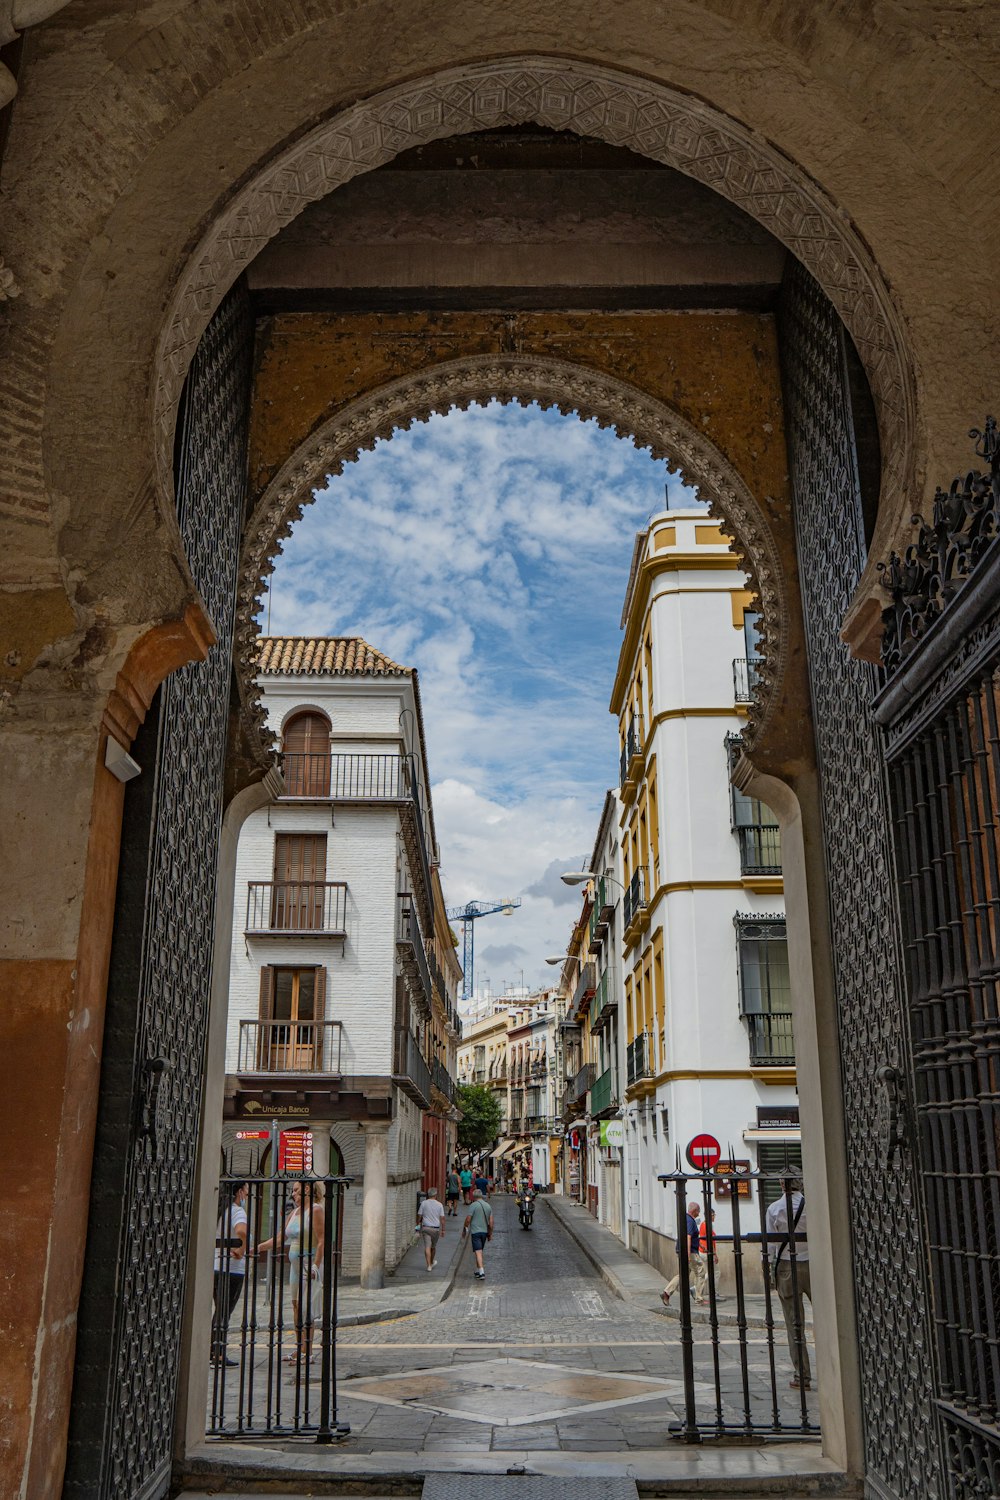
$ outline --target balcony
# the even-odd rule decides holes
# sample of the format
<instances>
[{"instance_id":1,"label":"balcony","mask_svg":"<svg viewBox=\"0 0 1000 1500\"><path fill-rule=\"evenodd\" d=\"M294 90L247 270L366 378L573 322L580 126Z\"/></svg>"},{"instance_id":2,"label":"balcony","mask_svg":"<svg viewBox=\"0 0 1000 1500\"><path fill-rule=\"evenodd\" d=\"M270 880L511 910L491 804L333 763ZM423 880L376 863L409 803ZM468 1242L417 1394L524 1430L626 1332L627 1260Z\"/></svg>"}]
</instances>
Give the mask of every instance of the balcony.
<instances>
[{"instance_id":1,"label":"balcony","mask_svg":"<svg viewBox=\"0 0 1000 1500\"><path fill-rule=\"evenodd\" d=\"M431 1068L431 1080L434 1087L447 1100L449 1105L454 1102L456 1083L445 1066L439 1059L435 1059Z\"/></svg>"},{"instance_id":2,"label":"balcony","mask_svg":"<svg viewBox=\"0 0 1000 1500\"><path fill-rule=\"evenodd\" d=\"M617 1007L617 1000L610 982L610 974L607 970L602 976L590 1006L590 1027L592 1034L598 1032L608 1020Z\"/></svg>"},{"instance_id":3,"label":"balcony","mask_svg":"<svg viewBox=\"0 0 1000 1500\"><path fill-rule=\"evenodd\" d=\"M751 1067L795 1067L794 1039L791 1012L772 1012L747 1013L744 1017L748 1025L750 1048Z\"/></svg>"},{"instance_id":4,"label":"balcony","mask_svg":"<svg viewBox=\"0 0 1000 1500\"><path fill-rule=\"evenodd\" d=\"M589 1097L589 1113L593 1116L597 1116L608 1111L618 1103L617 1093L614 1078L614 1069L609 1067L592 1084Z\"/></svg>"},{"instance_id":5,"label":"balcony","mask_svg":"<svg viewBox=\"0 0 1000 1500\"><path fill-rule=\"evenodd\" d=\"M653 1076L651 1039L649 1033L641 1032L629 1045L627 1051L627 1083L631 1086Z\"/></svg>"},{"instance_id":6,"label":"balcony","mask_svg":"<svg viewBox=\"0 0 1000 1500\"><path fill-rule=\"evenodd\" d=\"M420 927L412 897L404 892L399 897L399 903L396 947L411 998L419 1013L426 1019L430 1017L432 1004L432 983Z\"/></svg>"},{"instance_id":7,"label":"balcony","mask_svg":"<svg viewBox=\"0 0 1000 1500\"><path fill-rule=\"evenodd\" d=\"M322 1075L341 1076L342 1023L338 1021L296 1021L271 1019L240 1021L237 1072L241 1075L269 1074Z\"/></svg>"},{"instance_id":8,"label":"balcony","mask_svg":"<svg viewBox=\"0 0 1000 1500\"><path fill-rule=\"evenodd\" d=\"M344 938L346 934L347 883L343 882L324 882L269 881L265 882L249 882L245 933L249 936L302 936Z\"/></svg>"},{"instance_id":9,"label":"balcony","mask_svg":"<svg viewBox=\"0 0 1000 1500\"><path fill-rule=\"evenodd\" d=\"M630 947L645 925L647 918L647 901L645 871L639 868L632 877L625 891L623 906L623 940L626 948Z\"/></svg>"},{"instance_id":10,"label":"balcony","mask_svg":"<svg viewBox=\"0 0 1000 1500\"><path fill-rule=\"evenodd\" d=\"M757 687L760 680L760 663L744 658L738 658L733 660L734 696L736 704L749 704L755 701Z\"/></svg>"},{"instance_id":11,"label":"balcony","mask_svg":"<svg viewBox=\"0 0 1000 1500\"><path fill-rule=\"evenodd\" d=\"M644 744L643 739L642 714L634 714L628 723L620 756L620 788L623 798L632 795L635 791L642 773Z\"/></svg>"},{"instance_id":12,"label":"balcony","mask_svg":"<svg viewBox=\"0 0 1000 1500\"><path fill-rule=\"evenodd\" d=\"M397 1032L394 1061L394 1079L407 1095L424 1110L430 1107L432 1077L430 1068L423 1056L416 1038L408 1028L399 1028Z\"/></svg>"},{"instance_id":13,"label":"balcony","mask_svg":"<svg viewBox=\"0 0 1000 1500\"><path fill-rule=\"evenodd\" d=\"M529 1115L525 1121L525 1126L528 1133L534 1135L544 1135L551 1134L555 1127L554 1117L546 1115Z\"/></svg>"},{"instance_id":14,"label":"balcony","mask_svg":"<svg viewBox=\"0 0 1000 1500\"><path fill-rule=\"evenodd\" d=\"M780 876L782 872L780 831L778 825L764 824L738 826L736 830L740 846L741 870L744 875L751 876L757 875Z\"/></svg>"},{"instance_id":15,"label":"balcony","mask_svg":"<svg viewBox=\"0 0 1000 1500\"><path fill-rule=\"evenodd\" d=\"M582 967L579 979L570 1006L570 1012L575 1015L579 1014L584 1003L588 1002L595 992L596 984L596 973L594 964L588 963Z\"/></svg>"},{"instance_id":16,"label":"balcony","mask_svg":"<svg viewBox=\"0 0 1000 1500\"><path fill-rule=\"evenodd\" d=\"M570 1102L582 1104L594 1080L596 1070L594 1063L586 1063L577 1073L573 1079L567 1091Z\"/></svg>"}]
</instances>

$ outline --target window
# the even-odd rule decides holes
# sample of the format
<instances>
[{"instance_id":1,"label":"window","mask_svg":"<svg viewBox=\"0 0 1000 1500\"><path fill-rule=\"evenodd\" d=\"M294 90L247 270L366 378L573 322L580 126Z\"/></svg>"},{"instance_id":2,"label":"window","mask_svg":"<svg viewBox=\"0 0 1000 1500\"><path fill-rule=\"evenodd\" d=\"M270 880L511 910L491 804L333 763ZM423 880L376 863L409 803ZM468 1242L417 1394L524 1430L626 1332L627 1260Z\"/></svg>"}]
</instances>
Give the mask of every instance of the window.
<instances>
[{"instance_id":1,"label":"window","mask_svg":"<svg viewBox=\"0 0 1000 1500\"><path fill-rule=\"evenodd\" d=\"M748 662L758 662L762 660L760 627L760 613L745 609L743 616L744 628L745 653Z\"/></svg>"},{"instance_id":2,"label":"window","mask_svg":"<svg viewBox=\"0 0 1000 1500\"><path fill-rule=\"evenodd\" d=\"M295 797L326 797L330 795L331 780L330 721L323 715L313 710L296 714L285 726L283 735L284 775L287 796Z\"/></svg>"},{"instance_id":3,"label":"window","mask_svg":"<svg viewBox=\"0 0 1000 1500\"><path fill-rule=\"evenodd\" d=\"M323 931L325 926L326 872L327 839L325 834L276 834L275 842L271 927L275 930Z\"/></svg>"},{"instance_id":4,"label":"window","mask_svg":"<svg viewBox=\"0 0 1000 1500\"><path fill-rule=\"evenodd\" d=\"M758 1146L758 1167L762 1173L787 1173L801 1178L802 1172L801 1144L797 1142L777 1142L767 1144L762 1142ZM760 1180L759 1188L765 1210L780 1196L782 1191L780 1180Z\"/></svg>"},{"instance_id":5,"label":"window","mask_svg":"<svg viewBox=\"0 0 1000 1500\"><path fill-rule=\"evenodd\" d=\"M741 870L743 874L780 874L782 870L780 832L773 811L757 799L746 795L730 782L732 828L739 841L741 857ZM731 771L741 745L740 736L730 735L725 742Z\"/></svg>"},{"instance_id":6,"label":"window","mask_svg":"<svg viewBox=\"0 0 1000 1500\"><path fill-rule=\"evenodd\" d=\"M785 923L783 919L761 919L737 915L735 922L737 933L741 999L741 1013L745 1015L765 1013L790 1013L790 984Z\"/></svg>"},{"instance_id":7,"label":"window","mask_svg":"<svg viewBox=\"0 0 1000 1500\"><path fill-rule=\"evenodd\" d=\"M315 1072L323 1069L323 1026L326 984L326 969L313 967L301 968L268 966L262 969L259 1005L257 1065L262 1072Z\"/></svg>"}]
</instances>

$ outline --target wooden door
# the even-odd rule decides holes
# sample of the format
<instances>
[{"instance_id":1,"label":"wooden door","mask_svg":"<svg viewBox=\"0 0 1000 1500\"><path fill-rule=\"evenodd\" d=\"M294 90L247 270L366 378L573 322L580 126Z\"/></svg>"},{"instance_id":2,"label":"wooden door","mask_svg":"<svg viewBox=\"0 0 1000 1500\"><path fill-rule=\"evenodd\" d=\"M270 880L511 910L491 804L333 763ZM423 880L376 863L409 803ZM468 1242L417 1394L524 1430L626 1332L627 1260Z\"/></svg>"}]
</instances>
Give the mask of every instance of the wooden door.
<instances>
[{"instance_id":1,"label":"wooden door","mask_svg":"<svg viewBox=\"0 0 1000 1500\"><path fill-rule=\"evenodd\" d=\"M284 775L288 795L300 797L327 797L330 793L331 754L330 749L330 724L323 715L312 711L295 716L285 728L283 737Z\"/></svg>"}]
</instances>

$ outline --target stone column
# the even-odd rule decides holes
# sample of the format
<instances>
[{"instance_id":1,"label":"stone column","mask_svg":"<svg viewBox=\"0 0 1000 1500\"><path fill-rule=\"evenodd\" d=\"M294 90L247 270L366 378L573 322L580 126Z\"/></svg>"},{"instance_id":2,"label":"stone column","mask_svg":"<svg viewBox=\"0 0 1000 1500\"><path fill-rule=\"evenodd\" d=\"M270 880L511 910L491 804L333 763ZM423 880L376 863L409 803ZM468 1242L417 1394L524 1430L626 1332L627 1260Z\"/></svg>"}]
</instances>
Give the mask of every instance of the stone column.
<instances>
[{"instance_id":1,"label":"stone column","mask_svg":"<svg viewBox=\"0 0 1000 1500\"><path fill-rule=\"evenodd\" d=\"M388 1137L390 1121L364 1121L365 1144L360 1283L363 1289L381 1289L384 1284L386 1252L385 1248L388 1180Z\"/></svg>"}]
</instances>

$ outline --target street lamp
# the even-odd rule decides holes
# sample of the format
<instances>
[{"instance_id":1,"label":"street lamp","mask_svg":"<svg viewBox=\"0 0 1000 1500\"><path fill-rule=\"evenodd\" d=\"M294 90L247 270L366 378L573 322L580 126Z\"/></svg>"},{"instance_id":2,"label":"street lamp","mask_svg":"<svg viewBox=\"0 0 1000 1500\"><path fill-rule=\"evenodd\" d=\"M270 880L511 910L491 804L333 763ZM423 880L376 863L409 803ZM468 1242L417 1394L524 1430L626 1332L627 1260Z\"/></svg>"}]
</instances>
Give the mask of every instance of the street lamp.
<instances>
[{"instance_id":1,"label":"street lamp","mask_svg":"<svg viewBox=\"0 0 1000 1500\"><path fill-rule=\"evenodd\" d=\"M563 964L567 959L576 956L568 952L560 955L547 956L544 961L547 965L554 966Z\"/></svg>"},{"instance_id":2,"label":"street lamp","mask_svg":"<svg viewBox=\"0 0 1000 1500\"><path fill-rule=\"evenodd\" d=\"M607 871L600 875L593 871L587 871L573 871L562 873L560 877L561 881L569 886L576 886L591 880L603 879L617 885L622 892L626 889L622 882L618 880L616 876Z\"/></svg>"}]
</instances>

